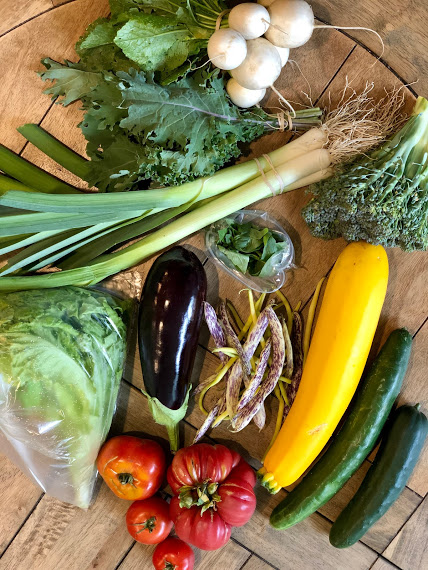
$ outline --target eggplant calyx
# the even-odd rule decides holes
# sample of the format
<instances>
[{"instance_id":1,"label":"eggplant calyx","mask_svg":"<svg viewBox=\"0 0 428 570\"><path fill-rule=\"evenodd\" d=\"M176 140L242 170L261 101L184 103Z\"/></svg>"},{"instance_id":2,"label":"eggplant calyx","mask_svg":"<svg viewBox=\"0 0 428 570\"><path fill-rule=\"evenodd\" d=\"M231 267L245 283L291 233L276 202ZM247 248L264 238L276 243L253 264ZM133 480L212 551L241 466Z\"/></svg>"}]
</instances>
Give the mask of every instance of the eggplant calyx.
<instances>
[{"instance_id":1,"label":"eggplant calyx","mask_svg":"<svg viewBox=\"0 0 428 570\"><path fill-rule=\"evenodd\" d=\"M152 397L143 390L142 391L147 398L150 411L156 423L165 426L167 430L169 439L171 452L175 453L179 448L179 423L186 415L191 387L189 386L183 403L179 409L173 410L161 403L156 397Z\"/></svg>"},{"instance_id":2,"label":"eggplant calyx","mask_svg":"<svg viewBox=\"0 0 428 570\"><path fill-rule=\"evenodd\" d=\"M210 508L216 509L216 503L221 501L221 497L217 494L218 483L212 482L209 479L193 487L189 486L182 486L179 491L180 507L185 508L190 508L193 506L198 506L202 507L201 511L201 515Z\"/></svg>"}]
</instances>

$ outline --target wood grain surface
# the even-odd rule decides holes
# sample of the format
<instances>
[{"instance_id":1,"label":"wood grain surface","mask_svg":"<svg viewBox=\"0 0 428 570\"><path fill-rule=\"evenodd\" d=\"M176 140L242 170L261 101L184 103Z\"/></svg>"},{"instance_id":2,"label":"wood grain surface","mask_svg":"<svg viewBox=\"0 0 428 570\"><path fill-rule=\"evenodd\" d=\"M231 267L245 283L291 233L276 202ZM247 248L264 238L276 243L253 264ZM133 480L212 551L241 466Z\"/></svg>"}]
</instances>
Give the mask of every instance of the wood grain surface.
<instances>
[{"instance_id":1,"label":"wood grain surface","mask_svg":"<svg viewBox=\"0 0 428 570\"><path fill-rule=\"evenodd\" d=\"M354 547L344 550L333 549L328 542L328 529L357 488L370 465L371 456L338 494L318 512L299 525L284 532L273 531L268 522L270 511L285 495L285 490L273 498L258 486L258 509L249 524L233 531L231 542L218 552L196 552L196 568L203 570L333 569L388 570L395 567L414 570L427 569L427 525L428 453L427 449L399 499L383 518ZM96 500L87 512L46 496L4 456L0 457L0 570L150 569L153 549L134 542L125 529L124 518L128 503L120 501L103 485L98 485ZM83 117L78 103L64 109L42 94L43 84L36 74L42 57L77 59L72 47L89 22L108 13L108 0L22 0L15 2L0 1L0 111L2 118L0 141L36 164L73 183L78 180L26 142L14 129L25 122L37 122L80 154L85 155L85 141L76 125ZM308 95L314 103L326 106L338 96L347 81L357 90L374 79L376 96L402 84L395 74L354 41L361 42L380 54L376 38L365 32L348 31L348 36L334 30L315 30L312 41L291 54L292 63L286 66L278 84L282 93L293 102L308 104ZM367 25L384 33L386 49L383 58L405 81L421 80L412 88L421 94L426 86L428 36L425 27L427 11L424 0L385 3L378 0L349 3L345 0L315 0L313 4L316 17L340 25ZM428 257L426 253L407 254L395 249L388 251L391 272L388 292L374 344L374 354L393 328L406 326L415 337L411 361L400 398L400 403L421 401L424 411L428 411L426 372L428 348ZM283 290L294 306L299 301L307 304L319 279L327 275L345 244L343 240L326 242L312 238L299 213L309 197L303 192L297 191L277 198L262 201L256 206L277 217L292 237L296 250L296 269L289 273ZM117 410L111 433L134 432L152 437L166 445L163 428L153 423L140 389L143 385L138 353L131 349L120 391ZM210 441L226 443L241 453L257 468L273 433L276 414L276 400L272 398L267 401L267 425L261 434L252 424L241 433L232 434L225 423L210 432ZM241 284L226 275L206 256L203 234L199 233L183 241L201 258L208 277L210 301L215 305L219 297L231 298L242 316L248 316L247 299ZM192 379L193 384L212 373L219 361L209 351L209 332L203 328ZM182 428L183 444L190 444L204 417L193 400ZM246 160L283 144L290 135L276 132L252 144ZM143 280L154 260L149 260L137 268ZM408 109L415 99L404 87ZM273 107L276 101L271 94L264 103Z\"/></svg>"}]
</instances>

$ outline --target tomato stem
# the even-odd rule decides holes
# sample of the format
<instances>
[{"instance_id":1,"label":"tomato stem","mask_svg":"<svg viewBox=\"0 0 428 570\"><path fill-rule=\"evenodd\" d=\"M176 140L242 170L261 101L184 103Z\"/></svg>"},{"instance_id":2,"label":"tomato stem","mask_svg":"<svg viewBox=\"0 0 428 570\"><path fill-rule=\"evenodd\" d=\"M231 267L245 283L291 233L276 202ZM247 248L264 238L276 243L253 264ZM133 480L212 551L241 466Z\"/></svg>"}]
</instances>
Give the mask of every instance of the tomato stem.
<instances>
[{"instance_id":1,"label":"tomato stem","mask_svg":"<svg viewBox=\"0 0 428 570\"><path fill-rule=\"evenodd\" d=\"M133 484L134 478L132 474L128 473L119 473L118 476L119 482L123 485L129 484Z\"/></svg>"},{"instance_id":2,"label":"tomato stem","mask_svg":"<svg viewBox=\"0 0 428 570\"><path fill-rule=\"evenodd\" d=\"M217 492L218 487L218 483L208 480L193 487L189 486L184 486L179 489L180 507L185 508L190 508L195 505L202 507L201 514L210 508L216 509L216 503L222 500L221 499Z\"/></svg>"},{"instance_id":3,"label":"tomato stem","mask_svg":"<svg viewBox=\"0 0 428 570\"><path fill-rule=\"evenodd\" d=\"M156 516L152 516L145 521L140 523L135 523L131 526L139 526L143 527L141 529L137 531L137 535L145 530L148 530L149 532L150 533L154 531L156 527Z\"/></svg>"}]
</instances>

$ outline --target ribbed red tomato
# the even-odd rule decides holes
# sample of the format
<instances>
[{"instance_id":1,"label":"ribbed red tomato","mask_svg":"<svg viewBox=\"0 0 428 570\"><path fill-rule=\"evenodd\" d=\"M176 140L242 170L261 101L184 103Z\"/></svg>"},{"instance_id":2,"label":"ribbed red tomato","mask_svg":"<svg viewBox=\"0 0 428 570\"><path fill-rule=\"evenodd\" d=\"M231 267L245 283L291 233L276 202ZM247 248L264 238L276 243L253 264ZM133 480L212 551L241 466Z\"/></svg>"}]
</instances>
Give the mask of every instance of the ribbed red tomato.
<instances>
[{"instance_id":1,"label":"ribbed red tomato","mask_svg":"<svg viewBox=\"0 0 428 570\"><path fill-rule=\"evenodd\" d=\"M251 518L256 506L256 500L253 488L255 478L252 470L239 454L221 445L196 444L187 448L181 449L175 456L167 474L168 481L175 495L170 504L170 515L175 524L176 533L182 539L204 550L214 550L223 546L229 540L232 526L243 526Z\"/></svg>"}]
</instances>

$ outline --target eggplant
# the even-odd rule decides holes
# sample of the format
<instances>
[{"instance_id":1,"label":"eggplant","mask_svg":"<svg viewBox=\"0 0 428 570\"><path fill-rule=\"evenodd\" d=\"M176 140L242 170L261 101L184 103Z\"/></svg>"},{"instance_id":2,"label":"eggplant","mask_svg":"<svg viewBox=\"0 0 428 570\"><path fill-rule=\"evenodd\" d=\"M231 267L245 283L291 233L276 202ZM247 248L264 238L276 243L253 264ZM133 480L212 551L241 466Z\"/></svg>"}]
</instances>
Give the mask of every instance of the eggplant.
<instances>
[{"instance_id":1,"label":"eggplant","mask_svg":"<svg viewBox=\"0 0 428 570\"><path fill-rule=\"evenodd\" d=\"M177 246L160 255L153 264L146 279L141 298L138 321L138 338L140 357L146 394L151 412L156 422L167 427L171 451L177 451L179 447L179 437L178 424L185 416L188 404L190 389L190 379L196 353L206 295L207 283L205 271L197 256L183 247Z\"/></svg>"}]
</instances>

